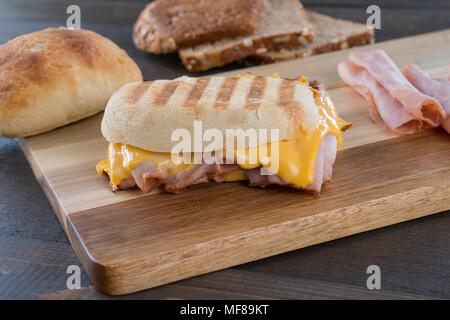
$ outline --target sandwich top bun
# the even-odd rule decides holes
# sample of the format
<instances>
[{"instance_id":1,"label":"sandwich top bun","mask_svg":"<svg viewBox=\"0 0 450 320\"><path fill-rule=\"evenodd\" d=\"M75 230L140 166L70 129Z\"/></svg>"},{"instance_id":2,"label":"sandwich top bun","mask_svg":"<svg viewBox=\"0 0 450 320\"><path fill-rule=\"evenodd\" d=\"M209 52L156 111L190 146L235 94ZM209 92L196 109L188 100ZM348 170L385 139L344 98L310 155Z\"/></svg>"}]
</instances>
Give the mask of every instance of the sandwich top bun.
<instances>
[{"instance_id":1,"label":"sandwich top bun","mask_svg":"<svg viewBox=\"0 0 450 320\"><path fill-rule=\"evenodd\" d=\"M7 137L18 137L38 134L94 114L104 109L110 96L125 83L142 81L142 73L136 64L126 53L110 40L91 31L61 28L51 28L20 36L0 46L0 135Z\"/></svg>"},{"instance_id":2,"label":"sandwich top bun","mask_svg":"<svg viewBox=\"0 0 450 320\"><path fill-rule=\"evenodd\" d=\"M308 132L317 127L320 120L319 109L315 103L313 92L306 83L272 77L245 76L234 78L219 77L203 78L182 77L174 80L161 80L127 84L115 93L109 101L104 114L101 127L104 136L109 142L128 144L147 150L157 152L170 152L180 141L171 141L172 133L177 129L186 129L190 134L192 141L195 137L194 121L202 121L202 131L212 128L220 130L223 137L226 137L226 129L256 129L267 129L267 142L272 141L270 133L272 129L279 129L279 140L287 140L298 137L301 131ZM265 143L259 140L258 144Z\"/></svg>"}]
</instances>

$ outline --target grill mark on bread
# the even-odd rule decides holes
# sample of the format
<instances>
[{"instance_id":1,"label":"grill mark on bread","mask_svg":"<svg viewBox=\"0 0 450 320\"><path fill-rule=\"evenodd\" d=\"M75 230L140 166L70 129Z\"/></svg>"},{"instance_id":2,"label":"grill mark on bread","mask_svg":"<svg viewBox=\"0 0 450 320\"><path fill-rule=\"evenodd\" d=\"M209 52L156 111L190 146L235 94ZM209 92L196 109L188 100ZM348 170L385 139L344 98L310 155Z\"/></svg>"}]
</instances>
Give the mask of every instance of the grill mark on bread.
<instances>
[{"instance_id":1,"label":"grill mark on bread","mask_svg":"<svg viewBox=\"0 0 450 320\"><path fill-rule=\"evenodd\" d=\"M151 86L153 83L153 81L149 81L137 85L133 87L133 88L128 94L125 99L129 104L136 104L148 90Z\"/></svg>"},{"instance_id":2,"label":"grill mark on bread","mask_svg":"<svg viewBox=\"0 0 450 320\"><path fill-rule=\"evenodd\" d=\"M209 82L206 87L202 95L198 101L197 100L196 110L196 114L199 115L204 112L204 108L209 109L209 107L213 107L216 100L216 98L219 92L219 90L218 90L222 85L226 78L224 77L211 77Z\"/></svg>"},{"instance_id":3,"label":"grill mark on bread","mask_svg":"<svg viewBox=\"0 0 450 320\"><path fill-rule=\"evenodd\" d=\"M214 106L214 108L221 109L226 109L229 103L235 87L239 80L238 78L226 78L218 92Z\"/></svg>"},{"instance_id":4,"label":"grill mark on bread","mask_svg":"<svg viewBox=\"0 0 450 320\"><path fill-rule=\"evenodd\" d=\"M262 99L266 86L266 78L264 77L254 77L248 93L246 107L247 109L254 110L258 109L261 103L261 99Z\"/></svg>"},{"instance_id":5,"label":"grill mark on bread","mask_svg":"<svg viewBox=\"0 0 450 320\"><path fill-rule=\"evenodd\" d=\"M184 102L183 107L194 109L202 95L210 80L210 78L202 78L197 80L193 86L188 96Z\"/></svg>"},{"instance_id":6,"label":"grill mark on bread","mask_svg":"<svg viewBox=\"0 0 450 320\"><path fill-rule=\"evenodd\" d=\"M155 97L154 104L156 106L166 106L167 103L170 98L177 88L179 84L179 81L170 81L165 84L156 98Z\"/></svg>"},{"instance_id":7,"label":"grill mark on bread","mask_svg":"<svg viewBox=\"0 0 450 320\"><path fill-rule=\"evenodd\" d=\"M297 84L293 81L286 80L282 80L279 86L278 97L278 101L277 105L280 107L285 107L283 108L289 107L293 105L295 89Z\"/></svg>"},{"instance_id":8,"label":"grill mark on bread","mask_svg":"<svg viewBox=\"0 0 450 320\"><path fill-rule=\"evenodd\" d=\"M297 81L287 80L283 79L280 84L279 89L278 101L277 106L283 108L284 112L288 115L289 119L296 119L296 122L300 123L303 121L300 119L305 119L307 115L300 101L296 100L296 91L299 86L304 86L297 83ZM299 127L302 128L301 124Z\"/></svg>"}]
</instances>

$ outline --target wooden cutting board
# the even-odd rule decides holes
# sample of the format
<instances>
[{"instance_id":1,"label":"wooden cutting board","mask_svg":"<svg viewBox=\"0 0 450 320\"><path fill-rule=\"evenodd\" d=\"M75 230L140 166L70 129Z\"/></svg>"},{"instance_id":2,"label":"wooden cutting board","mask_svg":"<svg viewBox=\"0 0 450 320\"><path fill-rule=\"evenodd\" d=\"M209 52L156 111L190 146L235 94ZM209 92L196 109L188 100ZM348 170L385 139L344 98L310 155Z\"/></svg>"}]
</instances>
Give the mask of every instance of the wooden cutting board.
<instances>
[{"instance_id":1,"label":"wooden cutting board","mask_svg":"<svg viewBox=\"0 0 450 320\"><path fill-rule=\"evenodd\" d=\"M98 176L95 169L96 163L105 157L107 144L100 133L101 114L42 135L19 140L22 148L92 282L97 289L108 294L125 294L327 241L450 209L450 137L441 128L411 136L399 137L371 123L366 102L343 83L336 72L337 63L345 59L350 50L248 69L257 75L268 75L278 71L282 77L294 78L304 74L310 79L319 79L325 83L341 117L354 123L354 127L344 134L344 146L338 153L331 184L326 185L318 199L304 192L277 187L264 189L248 188L245 183L213 183L197 185L178 195L159 193L145 195L136 189L113 194L109 189L107 178ZM438 32L376 44L387 52L399 66L413 61L433 77L443 77L450 61L450 29ZM227 73L232 76L244 71Z\"/></svg>"}]
</instances>

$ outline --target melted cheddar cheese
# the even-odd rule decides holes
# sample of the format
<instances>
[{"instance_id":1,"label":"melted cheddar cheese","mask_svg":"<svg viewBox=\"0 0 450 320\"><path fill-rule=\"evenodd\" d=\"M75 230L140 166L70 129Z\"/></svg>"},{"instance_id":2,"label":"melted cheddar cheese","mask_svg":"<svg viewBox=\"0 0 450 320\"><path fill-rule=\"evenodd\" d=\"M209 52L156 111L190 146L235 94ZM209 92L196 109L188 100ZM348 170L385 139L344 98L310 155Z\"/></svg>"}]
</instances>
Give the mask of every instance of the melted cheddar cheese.
<instances>
[{"instance_id":1,"label":"melted cheddar cheese","mask_svg":"<svg viewBox=\"0 0 450 320\"><path fill-rule=\"evenodd\" d=\"M161 170L165 176L165 174L175 175L180 172L192 168L195 164L186 164L182 163L177 165L171 161L171 153L166 153L152 152L130 145L118 143L110 143L108 147L108 159L100 161L97 165L97 170L99 174L106 173L110 176L111 185L116 186L123 180L132 177L131 171L141 163L151 160L159 170Z\"/></svg>"},{"instance_id":2,"label":"melted cheddar cheese","mask_svg":"<svg viewBox=\"0 0 450 320\"><path fill-rule=\"evenodd\" d=\"M299 187L305 187L313 182L316 158L321 141L328 133L336 136L338 147L342 146L342 131L346 129L352 125L340 119L331 100L327 96L323 97L314 89L310 88L313 92L316 104L319 108L319 112L321 119L315 128L310 133L300 132L296 139L272 142L279 150L278 169L275 173L270 171L271 157L271 143L258 146L258 150L244 149L226 150L233 153L238 164L243 169L252 169L260 166L268 169L270 173L275 174L284 181ZM176 164L172 162L170 153L161 153L148 151L129 145L117 143L110 143L108 149L108 159L100 161L97 165L97 171L101 174L106 173L110 176L111 185L116 188L123 179L132 178L131 171L141 163L151 160L159 170L166 174L175 175L180 172L190 169L195 164ZM237 170L228 175L225 181L248 180L244 170ZM256 152L257 157L256 162L249 164L248 158L251 151ZM306 82L305 78L300 78L299 82ZM260 148L267 148L261 152ZM261 158L260 154L266 155Z\"/></svg>"}]
</instances>

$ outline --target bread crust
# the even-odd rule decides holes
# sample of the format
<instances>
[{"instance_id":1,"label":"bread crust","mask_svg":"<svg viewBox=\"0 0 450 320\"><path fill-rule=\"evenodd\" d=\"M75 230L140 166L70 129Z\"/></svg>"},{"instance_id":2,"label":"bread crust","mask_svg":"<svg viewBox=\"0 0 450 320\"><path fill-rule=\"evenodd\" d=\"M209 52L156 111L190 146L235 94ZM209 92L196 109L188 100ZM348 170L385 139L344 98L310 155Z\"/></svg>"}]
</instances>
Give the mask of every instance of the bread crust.
<instances>
[{"instance_id":1,"label":"bread crust","mask_svg":"<svg viewBox=\"0 0 450 320\"><path fill-rule=\"evenodd\" d=\"M179 48L197 45L204 42L213 41L227 37L234 37L252 34L256 26L260 12L265 0L249 0L245 1L239 0L158 0L149 4L141 13L134 26L133 41L139 49L153 53L166 53L175 51Z\"/></svg>"},{"instance_id":2,"label":"bread crust","mask_svg":"<svg viewBox=\"0 0 450 320\"><path fill-rule=\"evenodd\" d=\"M251 66L262 64L285 61L297 58L344 49L370 44L374 43L374 30L362 24L351 21L337 19L311 11L307 11L316 33L316 42L287 50L273 51L257 54L248 57L242 60L246 65ZM338 32L338 35L332 40L323 41L323 37L329 37L334 30L323 30L323 25L328 23L335 26L335 29L339 29L339 24L343 30Z\"/></svg>"},{"instance_id":3,"label":"bread crust","mask_svg":"<svg viewBox=\"0 0 450 320\"><path fill-rule=\"evenodd\" d=\"M225 138L227 129L267 129L269 133L271 129L279 130L279 140L272 140L268 136L268 142L294 138L303 132L309 132L317 126L320 118L312 90L308 85L297 81L270 77L247 76L239 78L214 77L210 78L196 78L184 77L173 80L161 80L141 83L127 84L113 95L108 103L103 118L101 127L104 137L110 142L128 144L156 152L170 152L178 142L171 139L173 132L177 129L186 129L194 140L194 121L202 121L203 133L208 129L218 129Z\"/></svg>"},{"instance_id":4,"label":"bread crust","mask_svg":"<svg viewBox=\"0 0 450 320\"><path fill-rule=\"evenodd\" d=\"M22 137L41 133L86 117L103 110L112 93L128 82L142 81L142 73L133 60L113 42L91 31L62 28L50 28L44 30L20 36L0 46L0 135L7 137Z\"/></svg>"},{"instance_id":5,"label":"bread crust","mask_svg":"<svg viewBox=\"0 0 450 320\"><path fill-rule=\"evenodd\" d=\"M266 53L247 57L242 61L248 66L252 66L277 62L281 62L303 57L308 57L313 55L346 49L370 44L374 43L373 29L368 31L350 36L345 39L340 39L339 41L327 43L310 49L300 49L296 51L292 50L283 54L271 55L270 52Z\"/></svg>"},{"instance_id":6,"label":"bread crust","mask_svg":"<svg viewBox=\"0 0 450 320\"><path fill-rule=\"evenodd\" d=\"M179 49L179 55L185 67L192 72L199 72L224 65L243 58L272 50L281 50L296 47L302 44L304 40L311 42L314 40L314 31L310 21L301 3L296 0L283 0L279 2L276 0L266 0L265 6L260 16L257 28L254 34L246 37L224 39L215 43L204 44L190 48ZM285 13L291 14L291 22L296 24L288 28L280 28L283 30L276 30L277 25L284 22L278 9Z\"/></svg>"}]
</instances>

